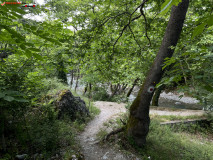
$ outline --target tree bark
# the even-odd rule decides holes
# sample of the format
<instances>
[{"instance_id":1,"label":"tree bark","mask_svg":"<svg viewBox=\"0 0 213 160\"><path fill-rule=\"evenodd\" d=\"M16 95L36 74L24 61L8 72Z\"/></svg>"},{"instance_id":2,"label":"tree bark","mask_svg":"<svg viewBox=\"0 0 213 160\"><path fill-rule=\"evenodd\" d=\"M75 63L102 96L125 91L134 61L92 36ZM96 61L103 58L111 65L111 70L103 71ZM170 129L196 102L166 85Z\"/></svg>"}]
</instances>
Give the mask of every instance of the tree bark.
<instances>
[{"instance_id":1,"label":"tree bark","mask_svg":"<svg viewBox=\"0 0 213 160\"><path fill-rule=\"evenodd\" d=\"M78 85L78 83L80 75L80 71L81 70L77 69L77 76L75 88L75 92L76 92Z\"/></svg>"},{"instance_id":2,"label":"tree bark","mask_svg":"<svg viewBox=\"0 0 213 160\"><path fill-rule=\"evenodd\" d=\"M87 91L88 85L88 83L87 83L84 89L84 91L83 95L85 95Z\"/></svg>"},{"instance_id":3,"label":"tree bark","mask_svg":"<svg viewBox=\"0 0 213 160\"><path fill-rule=\"evenodd\" d=\"M72 70L71 73L71 79L70 84L71 88L72 88L74 76L74 70Z\"/></svg>"},{"instance_id":4,"label":"tree bark","mask_svg":"<svg viewBox=\"0 0 213 160\"><path fill-rule=\"evenodd\" d=\"M110 99L114 97L114 96L117 92L119 87L119 84L115 85L115 89L114 87L112 94L110 95Z\"/></svg>"},{"instance_id":5,"label":"tree bark","mask_svg":"<svg viewBox=\"0 0 213 160\"><path fill-rule=\"evenodd\" d=\"M164 84L160 86L158 87L160 88L157 88L152 99L152 106L158 106L159 105L158 102L161 92L161 91L165 89L165 85Z\"/></svg>"},{"instance_id":6,"label":"tree bark","mask_svg":"<svg viewBox=\"0 0 213 160\"><path fill-rule=\"evenodd\" d=\"M126 132L127 130L127 135L133 139L137 145L141 147L145 145L146 143L146 137L149 131L150 118L149 115L149 108L150 104L154 91L154 89L155 85L159 83L165 70L161 70L164 63L164 59L168 57L168 58L172 57L174 50L174 48L170 48L176 46L181 33L186 14L188 8L189 2L189 0L184 0L177 6L173 6L171 11L171 15L167 26L163 40L154 62L151 68L148 73L146 78L136 98L132 104L130 108L130 113L127 125Z\"/></svg>"},{"instance_id":7,"label":"tree bark","mask_svg":"<svg viewBox=\"0 0 213 160\"><path fill-rule=\"evenodd\" d=\"M125 90L127 86L127 84L124 84L122 88L121 92L122 94Z\"/></svg>"},{"instance_id":8,"label":"tree bark","mask_svg":"<svg viewBox=\"0 0 213 160\"><path fill-rule=\"evenodd\" d=\"M131 88L130 89L127 94L127 97L129 97L133 90L139 79L137 78L134 82Z\"/></svg>"}]
</instances>

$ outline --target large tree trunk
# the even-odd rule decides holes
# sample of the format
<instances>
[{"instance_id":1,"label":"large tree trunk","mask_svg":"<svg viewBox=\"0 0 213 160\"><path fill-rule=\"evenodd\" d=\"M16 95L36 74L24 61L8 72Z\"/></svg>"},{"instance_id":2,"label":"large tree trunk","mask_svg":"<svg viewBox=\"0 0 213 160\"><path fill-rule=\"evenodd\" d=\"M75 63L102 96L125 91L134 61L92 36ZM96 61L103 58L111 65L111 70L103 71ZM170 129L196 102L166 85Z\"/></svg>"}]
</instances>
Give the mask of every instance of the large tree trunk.
<instances>
[{"instance_id":1,"label":"large tree trunk","mask_svg":"<svg viewBox=\"0 0 213 160\"><path fill-rule=\"evenodd\" d=\"M170 47L175 47L177 43L181 33L186 14L188 8L189 0L184 0L177 6L173 6L171 11L171 15L168 23L162 43L158 53L152 66L148 73L148 74L138 94L138 95L132 104L130 108L130 113L129 118L127 124L127 135L133 139L138 146L144 146L146 142L146 137L149 131L150 118L149 115L149 109L150 103L152 98L155 85L159 83L163 74L164 70L162 70L162 67L164 63L165 58L170 57L168 58L172 57L174 51L175 50Z\"/></svg>"}]
</instances>

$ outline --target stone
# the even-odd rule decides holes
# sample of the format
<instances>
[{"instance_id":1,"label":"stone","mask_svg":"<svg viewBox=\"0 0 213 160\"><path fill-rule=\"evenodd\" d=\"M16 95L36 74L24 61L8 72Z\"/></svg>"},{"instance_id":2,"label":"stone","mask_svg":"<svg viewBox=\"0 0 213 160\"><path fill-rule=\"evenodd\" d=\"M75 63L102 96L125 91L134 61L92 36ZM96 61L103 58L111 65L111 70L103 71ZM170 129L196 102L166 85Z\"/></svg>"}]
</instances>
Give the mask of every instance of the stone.
<instances>
[{"instance_id":1,"label":"stone","mask_svg":"<svg viewBox=\"0 0 213 160\"><path fill-rule=\"evenodd\" d=\"M114 160L123 160L124 158L122 154L119 153L117 154L116 155L113 159Z\"/></svg>"},{"instance_id":2,"label":"stone","mask_svg":"<svg viewBox=\"0 0 213 160\"><path fill-rule=\"evenodd\" d=\"M175 102L175 105L181 105L181 102Z\"/></svg>"},{"instance_id":3,"label":"stone","mask_svg":"<svg viewBox=\"0 0 213 160\"><path fill-rule=\"evenodd\" d=\"M58 118L61 119L65 117L66 116L68 116L71 120L75 120L77 117L77 115L80 115L80 118L89 115L89 111L86 106L85 102L79 97L74 97L70 90L64 90L60 92L58 96L59 96L57 101L56 102L56 106L59 112L58 113Z\"/></svg>"},{"instance_id":4,"label":"stone","mask_svg":"<svg viewBox=\"0 0 213 160\"><path fill-rule=\"evenodd\" d=\"M76 158L76 155L72 155L72 158Z\"/></svg>"},{"instance_id":5,"label":"stone","mask_svg":"<svg viewBox=\"0 0 213 160\"><path fill-rule=\"evenodd\" d=\"M23 154L21 155L16 155L16 158L19 160L24 160L27 156L27 154Z\"/></svg>"},{"instance_id":6,"label":"stone","mask_svg":"<svg viewBox=\"0 0 213 160\"><path fill-rule=\"evenodd\" d=\"M106 152L104 156L102 158L103 160L107 160L108 159L107 154L110 152Z\"/></svg>"}]
</instances>

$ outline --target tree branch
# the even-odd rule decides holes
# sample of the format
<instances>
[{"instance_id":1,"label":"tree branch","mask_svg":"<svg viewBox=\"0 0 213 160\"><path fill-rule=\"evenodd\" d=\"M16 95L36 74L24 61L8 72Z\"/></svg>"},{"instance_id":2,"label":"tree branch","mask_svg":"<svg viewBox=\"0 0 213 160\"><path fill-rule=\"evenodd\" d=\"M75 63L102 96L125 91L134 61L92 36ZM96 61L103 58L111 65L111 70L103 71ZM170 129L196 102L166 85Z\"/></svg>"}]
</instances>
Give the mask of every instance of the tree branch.
<instances>
[{"instance_id":1,"label":"tree branch","mask_svg":"<svg viewBox=\"0 0 213 160\"><path fill-rule=\"evenodd\" d=\"M145 4L148 0L143 0L143 2L132 12L130 16L129 21L123 28L119 36L116 40L113 45L113 52L114 54L114 49L116 44L117 44L118 41L121 37L126 29L131 23L131 22L135 21L135 20L140 18L143 14L141 12L141 14L137 16L132 19L133 14L140 8L140 10L142 10Z\"/></svg>"},{"instance_id":2,"label":"tree branch","mask_svg":"<svg viewBox=\"0 0 213 160\"><path fill-rule=\"evenodd\" d=\"M151 46L151 42L147 32L147 27L148 29L147 24L147 20L145 14L143 10L143 8L140 8L141 15L143 16L145 23L145 32L146 38L147 38L149 42L149 46Z\"/></svg>"},{"instance_id":3,"label":"tree branch","mask_svg":"<svg viewBox=\"0 0 213 160\"><path fill-rule=\"evenodd\" d=\"M138 46L139 46L140 50L142 50L142 49L140 45L136 39L136 38L130 26L128 26L130 31L132 34L134 39Z\"/></svg>"},{"instance_id":4,"label":"tree branch","mask_svg":"<svg viewBox=\"0 0 213 160\"><path fill-rule=\"evenodd\" d=\"M115 16L108 17L99 27L99 28L105 24L111 19L114 19L124 14L131 14L128 12L125 12L121 13Z\"/></svg>"}]
</instances>

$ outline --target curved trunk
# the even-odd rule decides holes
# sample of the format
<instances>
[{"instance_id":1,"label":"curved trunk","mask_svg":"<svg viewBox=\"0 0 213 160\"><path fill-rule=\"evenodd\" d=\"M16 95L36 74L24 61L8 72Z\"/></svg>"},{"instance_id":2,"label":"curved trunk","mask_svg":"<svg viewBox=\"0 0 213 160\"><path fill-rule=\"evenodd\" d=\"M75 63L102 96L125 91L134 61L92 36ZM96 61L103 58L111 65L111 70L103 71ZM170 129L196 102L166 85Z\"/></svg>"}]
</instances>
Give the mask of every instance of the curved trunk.
<instances>
[{"instance_id":1,"label":"curved trunk","mask_svg":"<svg viewBox=\"0 0 213 160\"><path fill-rule=\"evenodd\" d=\"M157 88L152 99L152 106L158 106L158 102L161 92L161 91L165 89L165 85L161 85L161 86L158 87L160 88Z\"/></svg>"},{"instance_id":2,"label":"curved trunk","mask_svg":"<svg viewBox=\"0 0 213 160\"><path fill-rule=\"evenodd\" d=\"M171 15L168 23L162 43L158 53L152 66L148 73L146 78L136 98L132 104L130 108L130 112L129 119L128 119L126 131L127 131L127 135L133 139L138 146L144 146L146 142L146 137L149 131L150 118L149 115L149 109L150 103L152 98L155 85L160 82L162 76L164 72L165 71L161 69L164 63L164 59L168 57L168 58L172 57L174 50L173 46L174 47L175 47L177 43L182 30L183 25L188 7L189 1L190 0L184 0L177 6L173 6L171 11Z\"/></svg>"}]
</instances>

